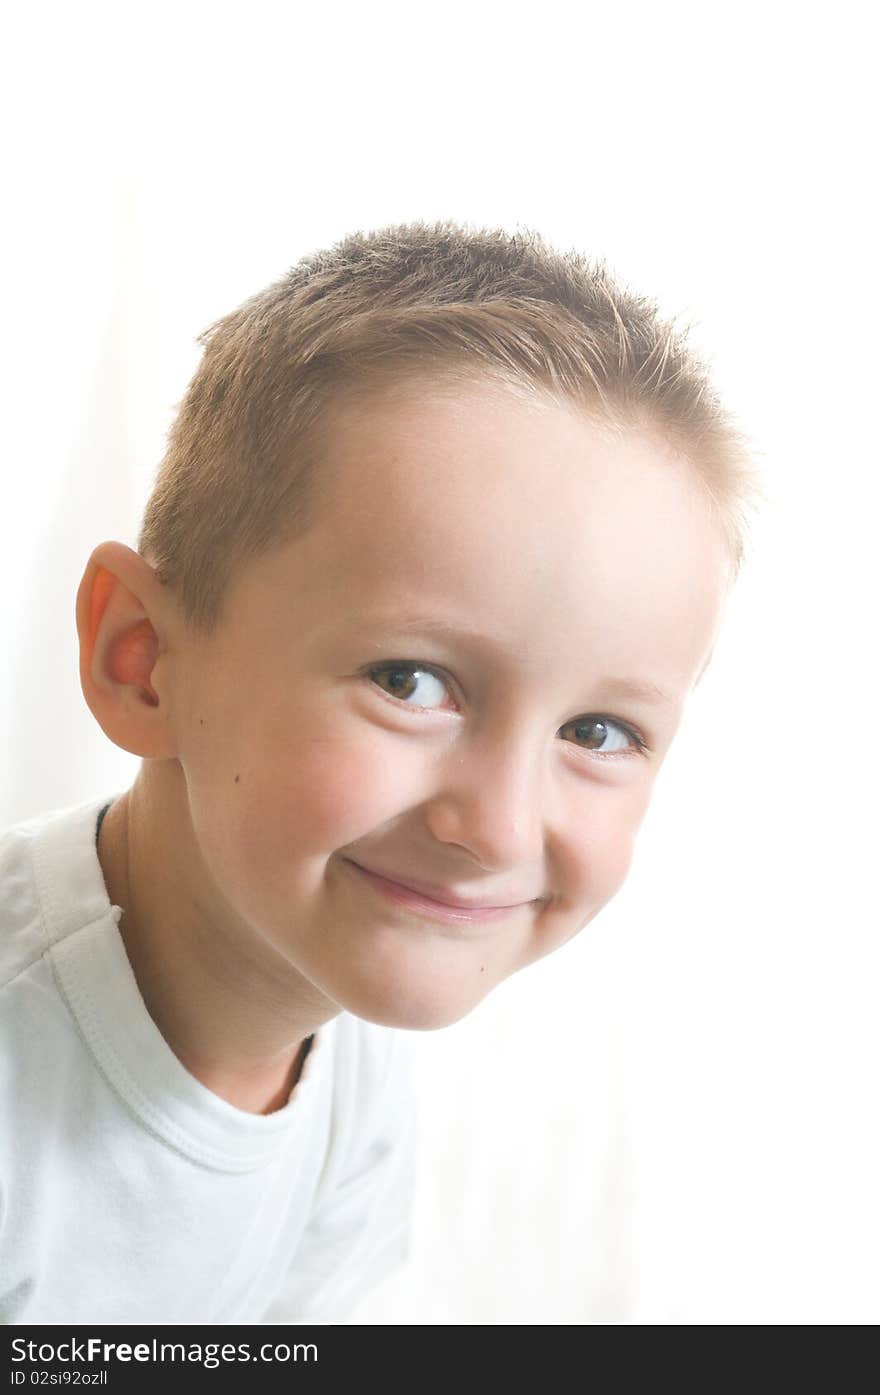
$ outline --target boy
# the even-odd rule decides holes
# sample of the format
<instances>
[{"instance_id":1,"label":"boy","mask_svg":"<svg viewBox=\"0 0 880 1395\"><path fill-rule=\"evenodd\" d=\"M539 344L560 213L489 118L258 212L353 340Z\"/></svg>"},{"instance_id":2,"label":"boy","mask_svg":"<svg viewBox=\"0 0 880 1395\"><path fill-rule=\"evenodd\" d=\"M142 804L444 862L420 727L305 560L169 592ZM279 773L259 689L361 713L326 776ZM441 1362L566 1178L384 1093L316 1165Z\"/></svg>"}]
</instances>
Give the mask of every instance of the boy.
<instances>
[{"instance_id":1,"label":"boy","mask_svg":"<svg viewBox=\"0 0 880 1395\"><path fill-rule=\"evenodd\" d=\"M357 235L310 259L215 326L175 424L135 551L109 541L93 551L76 597L84 698L110 740L144 759L130 791L19 825L0 840L3 909L0 1311L5 1322L336 1322L405 1252L414 1152L407 1034L456 1022L505 978L567 942L622 886L652 787L689 695L709 660L726 596L742 559L744 511L754 491L744 446L708 387L705 372L649 304L618 287L602 268L552 252L537 237L469 231L448 223Z\"/></svg>"}]
</instances>

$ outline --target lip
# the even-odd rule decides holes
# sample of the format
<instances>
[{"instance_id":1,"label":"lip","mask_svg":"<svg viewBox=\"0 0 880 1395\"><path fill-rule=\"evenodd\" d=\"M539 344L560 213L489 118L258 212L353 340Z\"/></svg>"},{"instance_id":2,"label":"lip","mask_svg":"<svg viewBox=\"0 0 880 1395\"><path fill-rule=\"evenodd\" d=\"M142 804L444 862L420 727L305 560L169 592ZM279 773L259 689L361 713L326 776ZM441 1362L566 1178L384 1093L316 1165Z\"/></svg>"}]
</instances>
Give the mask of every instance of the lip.
<instances>
[{"instance_id":1,"label":"lip","mask_svg":"<svg viewBox=\"0 0 880 1395\"><path fill-rule=\"evenodd\" d=\"M349 859L343 859L384 898L394 903L410 907L415 910L449 920L458 921L485 922L502 919L528 902L519 902L502 905L441 899L435 893L441 889L432 887L430 895L426 883L414 881L403 883L372 871Z\"/></svg>"}]
</instances>

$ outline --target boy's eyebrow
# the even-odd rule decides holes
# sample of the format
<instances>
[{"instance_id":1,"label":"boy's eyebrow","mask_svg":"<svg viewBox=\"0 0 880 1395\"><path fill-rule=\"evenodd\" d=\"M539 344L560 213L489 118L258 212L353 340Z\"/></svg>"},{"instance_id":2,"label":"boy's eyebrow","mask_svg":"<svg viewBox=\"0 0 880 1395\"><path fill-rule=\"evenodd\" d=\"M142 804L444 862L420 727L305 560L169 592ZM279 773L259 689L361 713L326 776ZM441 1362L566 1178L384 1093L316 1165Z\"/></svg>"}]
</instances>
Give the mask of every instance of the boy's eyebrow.
<instances>
[{"instance_id":1,"label":"boy's eyebrow","mask_svg":"<svg viewBox=\"0 0 880 1395\"><path fill-rule=\"evenodd\" d=\"M475 629L465 626L459 626L435 617L405 616L396 615L388 617L360 617L358 627L361 634L366 629L373 628L401 633L411 632L434 633L460 640L486 642L492 643L491 639ZM611 698L628 698L660 706L677 707L677 700L650 680L606 678L596 681L596 687Z\"/></svg>"},{"instance_id":2,"label":"boy's eyebrow","mask_svg":"<svg viewBox=\"0 0 880 1395\"><path fill-rule=\"evenodd\" d=\"M599 682L597 686L615 696L648 702L655 705L661 705L672 707L676 705L675 700L657 685L652 682L646 681L622 679L607 679Z\"/></svg>"}]
</instances>

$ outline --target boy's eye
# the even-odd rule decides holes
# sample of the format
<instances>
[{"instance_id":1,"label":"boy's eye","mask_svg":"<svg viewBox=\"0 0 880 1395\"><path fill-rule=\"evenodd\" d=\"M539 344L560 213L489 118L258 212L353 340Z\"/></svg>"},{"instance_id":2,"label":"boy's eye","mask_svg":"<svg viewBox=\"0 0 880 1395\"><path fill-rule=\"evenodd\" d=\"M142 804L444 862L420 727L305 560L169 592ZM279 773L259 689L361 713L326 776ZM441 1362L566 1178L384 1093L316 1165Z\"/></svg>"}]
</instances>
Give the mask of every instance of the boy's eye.
<instances>
[{"instance_id":1,"label":"boy's eye","mask_svg":"<svg viewBox=\"0 0 880 1395\"><path fill-rule=\"evenodd\" d=\"M371 667L366 674L384 693L410 706L429 709L441 708L449 693L449 685L437 672L421 663L397 661ZM562 727L559 732L560 736L601 757L647 750L645 742L636 730L603 714L581 716Z\"/></svg>"},{"instance_id":2,"label":"boy's eye","mask_svg":"<svg viewBox=\"0 0 880 1395\"><path fill-rule=\"evenodd\" d=\"M611 755L626 750L641 751L645 749L645 743L636 731L603 715L581 717L566 724L560 731L560 735L571 734L568 738L583 748L600 755Z\"/></svg>"},{"instance_id":3,"label":"boy's eye","mask_svg":"<svg viewBox=\"0 0 880 1395\"><path fill-rule=\"evenodd\" d=\"M399 662L375 667L369 670L368 677L386 693L412 706L432 708L441 706L448 691L447 684L432 670L418 664Z\"/></svg>"}]
</instances>

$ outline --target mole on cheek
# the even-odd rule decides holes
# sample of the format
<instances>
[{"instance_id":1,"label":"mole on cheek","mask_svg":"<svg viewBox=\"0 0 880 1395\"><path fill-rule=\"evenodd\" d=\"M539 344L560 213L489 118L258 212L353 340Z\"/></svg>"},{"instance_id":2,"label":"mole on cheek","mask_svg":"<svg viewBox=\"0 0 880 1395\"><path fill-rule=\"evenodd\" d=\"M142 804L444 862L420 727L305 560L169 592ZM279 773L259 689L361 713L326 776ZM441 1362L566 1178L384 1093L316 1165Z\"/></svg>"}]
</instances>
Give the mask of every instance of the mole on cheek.
<instances>
[{"instance_id":1,"label":"mole on cheek","mask_svg":"<svg viewBox=\"0 0 880 1395\"><path fill-rule=\"evenodd\" d=\"M239 783L240 776L241 775L237 774L235 776L235 783Z\"/></svg>"}]
</instances>

